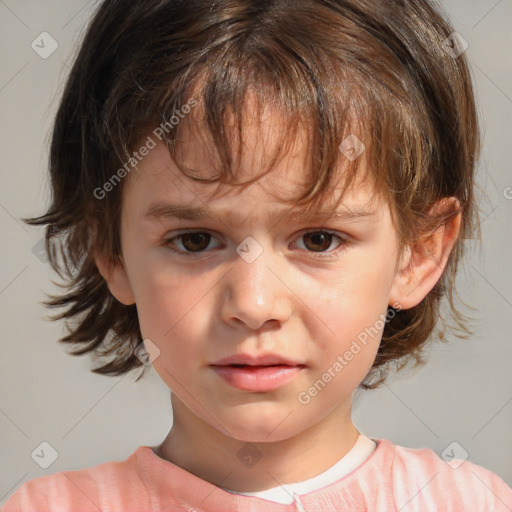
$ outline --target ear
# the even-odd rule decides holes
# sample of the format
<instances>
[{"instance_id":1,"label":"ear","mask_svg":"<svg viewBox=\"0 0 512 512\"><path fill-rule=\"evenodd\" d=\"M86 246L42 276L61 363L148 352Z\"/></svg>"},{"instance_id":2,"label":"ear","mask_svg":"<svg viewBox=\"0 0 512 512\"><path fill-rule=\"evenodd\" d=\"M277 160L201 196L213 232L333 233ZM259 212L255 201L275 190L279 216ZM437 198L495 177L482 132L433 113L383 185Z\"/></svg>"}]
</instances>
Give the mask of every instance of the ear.
<instances>
[{"instance_id":1,"label":"ear","mask_svg":"<svg viewBox=\"0 0 512 512\"><path fill-rule=\"evenodd\" d=\"M135 301L131 285L122 262L116 263L112 262L111 258L102 251L99 251L95 253L94 257L98 270L106 282L112 295L121 303L125 305L130 305L135 304Z\"/></svg>"},{"instance_id":2,"label":"ear","mask_svg":"<svg viewBox=\"0 0 512 512\"><path fill-rule=\"evenodd\" d=\"M450 254L458 236L461 222L461 213L459 212L432 232L419 238L413 245L406 248L400 267L395 277L390 293L389 304L400 304L400 309L409 309L420 303L433 288L440 278L445 268ZM460 205L459 201L454 197L440 199L428 213L450 210L449 209L454 207L458 209Z\"/></svg>"}]
</instances>

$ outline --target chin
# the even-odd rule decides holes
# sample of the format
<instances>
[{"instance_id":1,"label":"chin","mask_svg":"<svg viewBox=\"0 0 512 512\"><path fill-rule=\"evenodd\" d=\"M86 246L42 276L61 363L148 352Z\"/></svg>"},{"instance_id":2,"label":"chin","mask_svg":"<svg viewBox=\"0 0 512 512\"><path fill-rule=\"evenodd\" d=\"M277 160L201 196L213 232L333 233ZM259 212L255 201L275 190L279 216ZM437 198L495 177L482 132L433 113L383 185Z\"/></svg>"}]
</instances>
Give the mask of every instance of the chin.
<instances>
[{"instance_id":1,"label":"chin","mask_svg":"<svg viewBox=\"0 0 512 512\"><path fill-rule=\"evenodd\" d=\"M299 433L298 425L296 421L291 421L293 414L291 410L281 407L278 412L269 410L266 404L264 413L255 406L252 411L245 407L240 408L239 413L231 414L218 422L224 425L232 438L245 443L276 442L288 439Z\"/></svg>"}]
</instances>

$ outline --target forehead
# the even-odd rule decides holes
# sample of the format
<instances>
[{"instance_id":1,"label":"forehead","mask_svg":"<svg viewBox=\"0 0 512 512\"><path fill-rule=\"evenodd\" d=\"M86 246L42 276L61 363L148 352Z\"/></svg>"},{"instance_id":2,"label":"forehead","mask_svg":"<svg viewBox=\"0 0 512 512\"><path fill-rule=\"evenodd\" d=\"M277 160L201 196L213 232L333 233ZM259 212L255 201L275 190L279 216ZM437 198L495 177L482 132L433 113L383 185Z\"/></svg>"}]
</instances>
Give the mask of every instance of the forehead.
<instances>
[{"instance_id":1,"label":"forehead","mask_svg":"<svg viewBox=\"0 0 512 512\"><path fill-rule=\"evenodd\" d=\"M219 219L233 227L249 224L264 216L271 226L278 222L290 220L297 223L333 217L345 220L378 219L382 214L382 203L378 195L373 195L373 189L365 181L357 183L343 195L342 202L337 201L341 196L341 189L334 187L330 193L331 199L314 208L295 205L293 202L284 202L296 197L302 186L298 177L298 166L294 174L293 157L285 157L272 172L242 190L235 186L198 183L184 176L172 159L166 147L163 143L154 148L151 154L139 167L139 174L129 183L124 195L123 211L131 216L140 219L179 219L184 220Z\"/></svg>"},{"instance_id":2,"label":"forehead","mask_svg":"<svg viewBox=\"0 0 512 512\"><path fill-rule=\"evenodd\" d=\"M347 216L369 212L381 200L371 184L368 172L361 172L350 189L345 192L340 181L344 171L345 159L340 158L335 171L328 197L323 199L321 206L294 207L293 200L301 193L313 174L308 157L309 130L301 125L293 138L288 139L286 148L279 147L286 124L279 114L266 108L261 112L257 112L257 106L250 98L243 114L243 139L239 140L235 117L228 109L225 116L225 128L233 145L227 150L236 158L241 151L235 170L238 182L245 182L269 167L271 172L262 176L255 182L243 187L217 183L201 183L189 178L181 171L176 162L189 173L205 178L218 177L219 157L213 150L214 146L209 138L199 109L181 122L174 159L165 143L149 133L156 144L139 164L127 183L123 202L139 210L139 215L158 215L171 212L171 208L165 208L165 204L179 206L173 210L175 215L191 219L208 217L208 211L214 208L224 218L234 221L267 211L281 217L286 212L295 216L302 212L306 217L312 212L319 211L317 216L324 216L338 209L341 198L344 211ZM271 160L279 149L284 149L277 160ZM255 203L262 209L258 212L253 212ZM140 141L148 140L146 134Z\"/></svg>"}]
</instances>

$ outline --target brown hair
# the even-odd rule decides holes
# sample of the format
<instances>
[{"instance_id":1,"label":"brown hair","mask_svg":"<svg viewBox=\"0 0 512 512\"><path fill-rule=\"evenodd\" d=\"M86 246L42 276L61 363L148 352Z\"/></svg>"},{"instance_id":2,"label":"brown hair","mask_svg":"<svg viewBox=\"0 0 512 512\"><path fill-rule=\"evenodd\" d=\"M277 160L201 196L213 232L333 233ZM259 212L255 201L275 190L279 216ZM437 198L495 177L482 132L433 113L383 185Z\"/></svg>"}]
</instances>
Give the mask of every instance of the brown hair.
<instances>
[{"instance_id":1,"label":"brown hair","mask_svg":"<svg viewBox=\"0 0 512 512\"><path fill-rule=\"evenodd\" d=\"M45 215L26 221L33 225L46 225L46 245L51 266L65 282L66 292L45 302L49 306L66 308L53 318L78 320L61 342L78 345L73 355L88 353L112 359L92 372L116 376L143 365L133 352L142 340L135 305L126 306L115 300L94 263L93 248L100 247L117 263L120 256L120 213L124 180L113 183L114 174L131 158L141 136L166 123L165 141L175 159L178 126L168 122L192 98L198 102L220 164L219 175L207 179L180 167L187 176L200 181L245 185L238 182L229 139L223 127L225 108L241 113L248 88L256 92L259 106L271 105L285 115L289 129L283 131L282 152L296 135L298 126L308 127L310 172L304 193L293 202L315 207L331 196L335 163L342 157L338 146L350 134L355 134L367 146L363 157L377 190L387 199L400 240L400 248L462 211L460 234L441 279L418 306L390 313L376 359L362 387L374 388L384 381L391 363L399 369L408 361L423 364L423 349L439 320L441 297L448 296L455 335L463 338L471 334L453 301L455 277L465 238L472 238L478 223L472 180L479 149L479 132L471 80L465 56L451 53L446 42L455 29L428 0L133 0L107 0L101 3L91 22L69 75L53 128L49 165L53 201ZM461 207L429 216L428 212L437 200L457 196ZM363 159L348 162L343 185L348 190ZM108 193L97 193L109 181ZM238 133L242 137L241 118L238 114ZM437 331L443 340L446 324Z\"/></svg>"}]
</instances>

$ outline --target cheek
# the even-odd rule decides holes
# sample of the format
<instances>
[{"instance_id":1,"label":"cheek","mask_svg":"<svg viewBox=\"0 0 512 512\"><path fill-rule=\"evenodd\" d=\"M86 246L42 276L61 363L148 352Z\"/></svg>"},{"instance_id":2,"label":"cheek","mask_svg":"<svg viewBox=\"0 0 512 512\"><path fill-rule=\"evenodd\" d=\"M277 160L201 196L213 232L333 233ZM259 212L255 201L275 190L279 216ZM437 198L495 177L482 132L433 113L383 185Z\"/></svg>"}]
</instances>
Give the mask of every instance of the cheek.
<instances>
[{"instance_id":1,"label":"cheek","mask_svg":"<svg viewBox=\"0 0 512 512\"><path fill-rule=\"evenodd\" d=\"M195 288L196 280L187 278L181 274L171 271L171 267L159 261L150 259L143 252L139 253L135 250L131 255L130 260L127 264L130 281L137 306L137 310L142 336L150 338L165 339L173 325L181 318L186 316L187 310L191 308L190 303L199 301L201 291Z\"/></svg>"},{"instance_id":2,"label":"cheek","mask_svg":"<svg viewBox=\"0 0 512 512\"><path fill-rule=\"evenodd\" d=\"M144 339L149 339L160 349L160 356L153 363L155 370L170 386L178 386L187 378L192 368L205 364L204 342L208 339L208 323L210 316L204 308L210 308L207 288L203 279L176 272L171 272L168 266L148 266L140 265L134 290L141 333Z\"/></svg>"},{"instance_id":3,"label":"cheek","mask_svg":"<svg viewBox=\"0 0 512 512\"><path fill-rule=\"evenodd\" d=\"M366 261L362 258L354 258L354 261L349 262L328 282L323 285L310 286L307 298L307 302L319 319L325 322L326 332L336 336L346 334L354 334L354 329L368 327L374 324L381 313L387 309L392 281L392 273L387 265L373 261Z\"/></svg>"},{"instance_id":4,"label":"cheek","mask_svg":"<svg viewBox=\"0 0 512 512\"><path fill-rule=\"evenodd\" d=\"M312 310L315 314L315 327L311 324L309 328L310 332L315 332L316 345L315 350L322 372L329 369L337 375L344 375L343 379L361 379L371 367L379 346L385 323L392 277L388 265L366 262L361 258L350 267L351 271L340 274L336 281L331 283L329 288L317 288L308 298L308 303L312 305Z\"/></svg>"}]
</instances>

